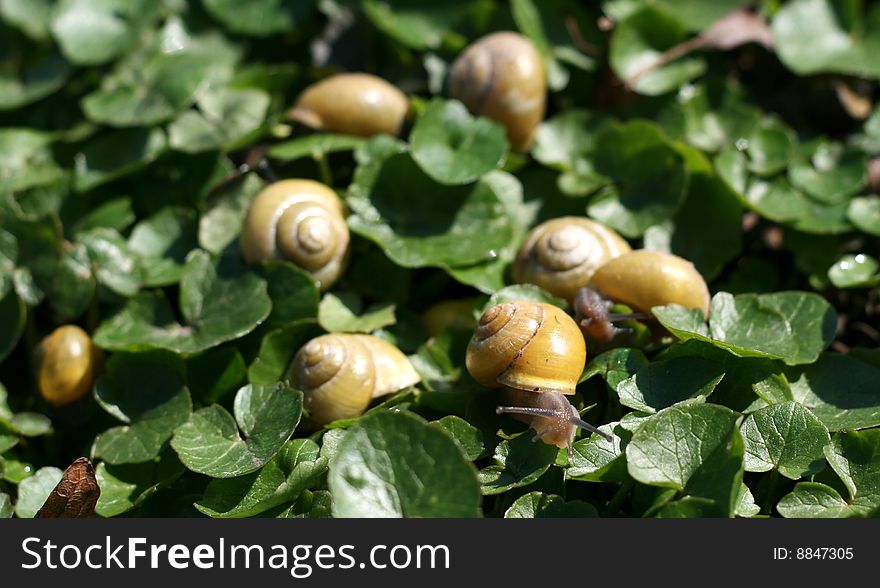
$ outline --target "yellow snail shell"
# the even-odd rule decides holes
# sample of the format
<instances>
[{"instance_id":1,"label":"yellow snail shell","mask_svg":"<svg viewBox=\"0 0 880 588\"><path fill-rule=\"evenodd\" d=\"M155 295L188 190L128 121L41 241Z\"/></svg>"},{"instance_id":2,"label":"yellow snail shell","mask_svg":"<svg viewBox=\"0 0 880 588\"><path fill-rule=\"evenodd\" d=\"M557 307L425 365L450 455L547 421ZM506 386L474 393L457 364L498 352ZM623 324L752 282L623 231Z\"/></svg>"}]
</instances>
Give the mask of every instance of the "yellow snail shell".
<instances>
[{"instance_id":1,"label":"yellow snail shell","mask_svg":"<svg viewBox=\"0 0 880 588\"><path fill-rule=\"evenodd\" d=\"M531 283L539 286L556 296L564 298L571 303L579 289L588 284L596 270L610 260L631 250L629 244L613 230L588 218L571 216L552 219L540 224L531 230L519 250L512 267L512 277L516 283Z\"/></svg>"},{"instance_id":2,"label":"yellow snail shell","mask_svg":"<svg viewBox=\"0 0 880 588\"><path fill-rule=\"evenodd\" d=\"M473 114L485 116L502 124L505 128L513 151L525 151L530 147L538 127L545 114L547 88L543 59L531 41L525 36L512 32L496 32L478 39L464 50L451 67L448 82L449 96L461 101Z\"/></svg>"},{"instance_id":3,"label":"yellow snail shell","mask_svg":"<svg viewBox=\"0 0 880 588\"><path fill-rule=\"evenodd\" d=\"M301 93L292 109L287 113L288 117L311 128L362 136L370 136L382 133L397 135L400 131L409 107L406 96L397 88L383 79L367 73L345 73L335 75L310 85Z\"/></svg>"},{"instance_id":4,"label":"yellow snail shell","mask_svg":"<svg viewBox=\"0 0 880 588\"><path fill-rule=\"evenodd\" d=\"M305 406L316 424L323 425L335 420L353 418L362 414L374 398L399 391L417 383L420 379L406 356L393 345L375 336L359 334L326 334L310 340L296 354L288 370L288 377L294 387L303 391Z\"/></svg>"},{"instance_id":5,"label":"yellow snail shell","mask_svg":"<svg viewBox=\"0 0 880 588\"><path fill-rule=\"evenodd\" d=\"M705 317L709 315L710 295L706 282L691 262L675 255L661 252L641 249L632 251L610 260L595 272L591 284L607 297L637 310L649 312L652 307L670 304L677 304L690 308L700 309Z\"/></svg>"},{"instance_id":6,"label":"yellow snail shell","mask_svg":"<svg viewBox=\"0 0 880 588\"><path fill-rule=\"evenodd\" d=\"M334 191L326 185L310 180L282 180L272 184L259 193L251 205L243 225L240 241L243 258L249 263L274 259L285 259L304 269L319 283L322 290L329 288L344 271L348 261L350 236L344 216L344 205Z\"/></svg>"},{"instance_id":7,"label":"yellow snail shell","mask_svg":"<svg viewBox=\"0 0 880 588\"><path fill-rule=\"evenodd\" d=\"M40 342L36 351L38 374L38 385L41 395L52 405L58 407L74 402L87 394L92 389L97 372L103 357L102 351L95 346L86 332L74 325L66 325L57 328Z\"/></svg>"},{"instance_id":8,"label":"yellow snail shell","mask_svg":"<svg viewBox=\"0 0 880 588\"><path fill-rule=\"evenodd\" d=\"M481 317L466 351L466 367L477 382L488 387L503 386L533 392L558 392L564 394L573 394L586 362L586 345L580 330L572 318L556 306L539 302L517 301L498 304L486 310Z\"/></svg>"}]
</instances>

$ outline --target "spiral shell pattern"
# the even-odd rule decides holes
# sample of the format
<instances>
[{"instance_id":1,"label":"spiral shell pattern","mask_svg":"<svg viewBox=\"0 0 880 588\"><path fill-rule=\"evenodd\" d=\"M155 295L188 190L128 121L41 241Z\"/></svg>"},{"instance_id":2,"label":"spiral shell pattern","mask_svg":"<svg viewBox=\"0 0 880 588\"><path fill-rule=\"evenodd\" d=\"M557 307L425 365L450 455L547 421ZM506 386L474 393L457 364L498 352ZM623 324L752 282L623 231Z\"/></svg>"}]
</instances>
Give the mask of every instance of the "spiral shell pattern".
<instances>
[{"instance_id":1,"label":"spiral shell pattern","mask_svg":"<svg viewBox=\"0 0 880 588\"><path fill-rule=\"evenodd\" d=\"M519 283L530 283L540 286L552 294L572 302L577 291L588 284L596 270L610 260L631 250L627 242L613 230L588 218L574 216L551 219L537 226L528 234L517 255L512 268L512 278Z\"/></svg>"},{"instance_id":2,"label":"spiral shell pattern","mask_svg":"<svg viewBox=\"0 0 880 588\"><path fill-rule=\"evenodd\" d=\"M478 383L490 387L503 386L533 392L559 392L573 395L586 360L586 348L584 339L574 320L559 308L550 304L528 301L504 302L491 307L483 313L467 348L466 357L467 369Z\"/></svg>"},{"instance_id":3,"label":"spiral shell pattern","mask_svg":"<svg viewBox=\"0 0 880 588\"><path fill-rule=\"evenodd\" d=\"M512 148L517 151L524 151L528 149L545 114L547 89L543 59L531 41L521 34L506 31L489 34L475 41L460 54L451 67L448 82L449 95L465 104L471 113L488 117L502 124L505 128Z\"/></svg>"},{"instance_id":4,"label":"spiral shell pattern","mask_svg":"<svg viewBox=\"0 0 880 588\"><path fill-rule=\"evenodd\" d=\"M243 257L249 263L273 259L285 259L304 269L319 283L322 290L329 288L344 271L348 260L350 236L344 216L344 206L334 191L325 185L311 180L282 180L267 187L254 200L245 219L240 240Z\"/></svg>"},{"instance_id":5,"label":"spiral shell pattern","mask_svg":"<svg viewBox=\"0 0 880 588\"><path fill-rule=\"evenodd\" d=\"M311 85L302 92L294 106L287 114L289 118L312 128L361 136L371 136L382 133L398 135L409 109L407 98L399 89L383 79L367 73L345 73L332 76Z\"/></svg>"},{"instance_id":6,"label":"spiral shell pattern","mask_svg":"<svg viewBox=\"0 0 880 588\"><path fill-rule=\"evenodd\" d=\"M417 383L420 378L404 354L391 344L374 336L357 334L327 334L313 339L300 348L289 367L287 376L294 387L303 391L305 405L315 423L322 425L337 420L357 417L364 412L374 398L401 390Z\"/></svg>"}]
</instances>

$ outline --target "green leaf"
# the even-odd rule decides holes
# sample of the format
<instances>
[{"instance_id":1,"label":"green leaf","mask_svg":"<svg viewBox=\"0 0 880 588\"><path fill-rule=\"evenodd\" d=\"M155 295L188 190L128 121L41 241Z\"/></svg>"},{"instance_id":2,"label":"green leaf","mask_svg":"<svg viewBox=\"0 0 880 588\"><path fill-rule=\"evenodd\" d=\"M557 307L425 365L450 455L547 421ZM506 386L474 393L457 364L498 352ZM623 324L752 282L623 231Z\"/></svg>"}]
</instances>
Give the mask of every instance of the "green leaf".
<instances>
[{"instance_id":1,"label":"green leaf","mask_svg":"<svg viewBox=\"0 0 880 588\"><path fill-rule=\"evenodd\" d=\"M219 402L245 384L247 377L247 367L241 354L236 348L222 346L186 359L187 378L191 392L192 397L202 405L206 405Z\"/></svg>"},{"instance_id":2,"label":"green leaf","mask_svg":"<svg viewBox=\"0 0 880 588\"><path fill-rule=\"evenodd\" d=\"M787 369L785 374L790 384L793 399L811 410L831 432L880 426L880 389L876 386L880 378L880 367L871 364L849 355L825 353L819 356L818 360L809 365Z\"/></svg>"},{"instance_id":3,"label":"green leaf","mask_svg":"<svg viewBox=\"0 0 880 588\"><path fill-rule=\"evenodd\" d=\"M129 248L140 257L141 264L144 270L144 285L148 287L165 286L177 283L182 276L187 253L197 246L197 221L196 214L188 209L173 207L165 207L155 214L139 222L134 228L128 241Z\"/></svg>"},{"instance_id":4,"label":"green leaf","mask_svg":"<svg viewBox=\"0 0 880 588\"><path fill-rule=\"evenodd\" d=\"M702 74L706 68L706 62L700 57L684 57L654 68L663 53L687 39L687 32L680 22L674 17L650 8L646 8L630 15L621 22L617 23L612 34L609 52L609 60L614 73L620 78L629 82L637 93L648 95L658 95L672 91Z\"/></svg>"},{"instance_id":5,"label":"green leaf","mask_svg":"<svg viewBox=\"0 0 880 588\"><path fill-rule=\"evenodd\" d=\"M270 331L263 337L256 357L248 368L248 379L251 383L267 385L285 378L288 367L293 357L299 348L312 338L320 335L322 331L314 319L304 319L299 321L295 321L283 327Z\"/></svg>"},{"instance_id":6,"label":"green leaf","mask_svg":"<svg viewBox=\"0 0 880 588\"><path fill-rule=\"evenodd\" d=\"M316 281L302 269L287 261L274 260L263 263L263 269L268 285L268 292L273 304L271 315L265 321L264 326L268 328L285 326L291 323L305 319L313 319L319 317L319 289Z\"/></svg>"},{"instance_id":7,"label":"green leaf","mask_svg":"<svg viewBox=\"0 0 880 588\"><path fill-rule=\"evenodd\" d=\"M181 281L180 309L186 324L178 323L166 299L161 294L143 292L130 299L124 308L99 326L93 337L97 345L107 349L123 349L144 346L153 346L183 353L195 353L249 333L270 314L271 301L267 293L266 282L253 273L237 271L227 274L222 266L217 266L206 252L195 250L188 255Z\"/></svg>"},{"instance_id":8,"label":"green leaf","mask_svg":"<svg viewBox=\"0 0 880 588\"><path fill-rule=\"evenodd\" d=\"M744 294L735 296L725 292L719 292L712 299L708 326L704 323L701 312L676 305L656 307L652 311L662 325L682 340L695 339L708 342L741 357L762 357L782 359L788 366L813 362L833 338L836 326L836 313L829 303L817 294L802 292L779 292L768 294Z\"/></svg>"},{"instance_id":9,"label":"green leaf","mask_svg":"<svg viewBox=\"0 0 880 588\"><path fill-rule=\"evenodd\" d=\"M463 9L449 10L448 6L422 0L362 0L361 8L372 24L380 31L402 44L416 50L436 49L440 46L445 36L449 35L467 21L470 11L467 7Z\"/></svg>"},{"instance_id":10,"label":"green leaf","mask_svg":"<svg viewBox=\"0 0 880 588\"><path fill-rule=\"evenodd\" d=\"M283 447L299 422L302 409L302 394L281 384L271 385L249 385L240 389L236 395L233 408L235 418L219 405L212 405L194 412L191 421L182 425L175 430L171 444L185 466L190 470L217 478L227 478L239 476L255 471L272 459Z\"/></svg>"},{"instance_id":11,"label":"green leaf","mask_svg":"<svg viewBox=\"0 0 880 588\"><path fill-rule=\"evenodd\" d=\"M596 375L601 375L612 390L616 390L620 383L634 375L649 363L642 350L621 347L609 350L589 359L586 367L580 379L581 383Z\"/></svg>"},{"instance_id":12,"label":"green leaf","mask_svg":"<svg viewBox=\"0 0 880 588\"><path fill-rule=\"evenodd\" d=\"M10 289L0 301L0 325L4 325L0 330L0 360L4 359L15 347L24 329L26 322L26 306L13 289Z\"/></svg>"},{"instance_id":13,"label":"green leaf","mask_svg":"<svg viewBox=\"0 0 880 588\"><path fill-rule=\"evenodd\" d=\"M796 484L792 492L782 497L776 506L777 510L782 517L789 518L844 518L864 515L866 510L859 508L854 508L833 488L821 483L813 482L801 482Z\"/></svg>"},{"instance_id":14,"label":"green leaf","mask_svg":"<svg viewBox=\"0 0 880 588\"><path fill-rule=\"evenodd\" d=\"M860 230L871 235L880 236L880 196L870 195L871 196L858 197L854 198L850 201L847 213L848 219Z\"/></svg>"},{"instance_id":15,"label":"green leaf","mask_svg":"<svg viewBox=\"0 0 880 588\"><path fill-rule=\"evenodd\" d=\"M493 259L512 242L513 226L501 198L491 183L483 179L467 186L445 186L432 181L407 154L397 154L383 160L375 160L358 170L348 196L348 202L354 213L349 219L350 228L356 233L377 243L394 262L405 267L440 266L462 266Z\"/></svg>"},{"instance_id":16,"label":"green leaf","mask_svg":"<svg viewBox=\"0 0 880 588\"><path fill-rule=\"evenodd\" d=\"M170 148L189 153L197 153L210 150L229 148L246 139L260 128L265 118L270 101L270 96L261 90L251 89L236 90L227 88L214 92L206 92L197 99L198 110L187 110L177 117L168 127Z\"/></svg>"},{"instance_id":17,"label":"green leaf","mask_svg":"<svg viewBox=\"0 0 880 588\"><path fill-rule=\"evenodd\" d=\"M566 502L563 498L557 495L534 491L520 497L504 512L504 518L579 518L598 517L598 512L592 504L578 500Z\"/></svg>"},{"instance_id":18,"label":"green leaf","mask_svg":"<svg viewBox=\"0 0 880 588\"><path fill-rule=\"evenodd\" d=\"M60 482L63 472L57 467L43 467L36 471L34 475L22 480L18 486L18 497L15 506L15 514L20 518L33 518L42 506L56 485Z\"/></svg>"},{"instance_id":19,"label":"green leaf","mask_svg":"<svg viewBox=\"0 0 880 588\"><path fill-rule=\"evenodd\" d=\"M472 117L463 104L454 100L434 99L419 116L410 135L412 158L428 176L443 184L468 184L503 164L508 147L504 128L499 124L485 117Z\"/></svg>"},{"instance_id":20,"label":"green leaf","mask_svg":"<svg viewBox=\"0 0 880 588\"><path fill-rule=\"evenodd\" d=\"M96 382L95 397L106 411L127 425L109 429L95 437L92 454L110 464L142 463L157 457L165 448L177 427L189 421L192 413L192 403L186 386L183 362L175 355L169 352L156 350L138 353L115 352L107 364L105 374Z\"/></svg>"},{"instance_id":21,"label":"green leaf","mask_svg":"<svg viewBox=\"0 0 880 588\"><path fill-rule=\"evenodd\" d=\"M463 419L454 415L448 415L438 420L431 423L431 425L442 429L449 434L461 449L466 459L470 461L476 460L483 454L484 448L482 434L480 430L473 426Z\"/></svg>"},{"instance_id":22,"label":"green leaf","mask_svg":"<svg viewBox=\"0 0 880 588\"><path fill-rule=\"evenodd\" d=\"M55 7L50 25L53 34L67 58L79 65L94 65L104 63L124 53L134 42L141 30L150 25L159 14L160 4L146 0L60 0Z\"/></svg>"},{"instance_id":23,"label":"green leaf","mask_svg":"<svg viewBox=\"0 0 880 588\"><path fill-rule=\"evenodd\" d=\"M333 498L332 508L334 517L480 517L480 493L475 469L448 434L431 426L412 414L378 411L362 418L346 433L331 461L328 482Z\"/></svg>"},{"instance_id":24,"label":"green leaf","mask_svg":"<svg viewBox=\"0 0 880 588\"><path fill-rule=\"evenodd\" d=\"M86 310L95 292L97 282L93 274L87 247L82 243L73 243L65 242L49 296L49 301L53 308L61 317L73 319L83 314Z\"/></svg>"},{"instance_id":25,"label":"green leaf","mask_svg":"<svg viewBox=\"0 0 880 588\"><path fill-rule=\"evenodd\" d=\"M272 145L267 154L274 159L282 161L292 161L309 156L317 162L331 153L351 151L366 144L366 139L358 136L326 133L316 133Z\"/></svg>"},{"instance_id":26,"label":"green leaf","mask_svg":"<svg viewBox=\"0 0 880 588\"><path fill-rule=\"evenodd\" d=\"M338 296L331 293L326 293L321 301L318 313L318 321L322 328L329 332L345 332L370 333L382 327L395 324L395 304L385 303L366 311L362 311L360 298L356 294L348 293L342 293Z\"/></svg>"},{"instance_id":27,"label":"green leaf","mask_svg":"<svg viewBox=\"0 0 880 588\"><path fill-rule=\"evenodd\" d=\"M565 472L566 479L595 482L607 482L626 481L628 476L624 451L626 446L619 434L615 434L618 423L614 422L597 427L602 431L612 436L611 442L601 436L594 434L587 438L576 441L572 446L572 459L570 465Z\"/></svg>"},{"instance_id":28,"label":"green leaf","mask_svg":"<svg viewBox=\"0 0 880 588\"><path fill-rule=\"evenodd\" d=\"M772 26L776 52L783 63L799 75L828 72L835 72L876 79L880 78L880 62L876 59L877 51L880 46L880 7L871 4L865 15L862 2L849 2L841 0L792 0L780 8L773 19Z\"/></svg>"},{"instance_id":29,"label":"green leaf","mask_svg":"<svg viewBox=\"0 0 880 588\"><path fill-rule=\"evenodd\" d=\"M0 69L0 111L11 110L30 104L54 93L64 86L72 71L71 65L53 48L45 47L29 48L25 53L24 48L10 43L5 39L0 39L0 54L6 62L12 61L17 62L13 67ZM0 4L0 10L13 3L7 1Z\"/></svg>"},{"instance_id":30,"label":"green leaf","mask_svg":"<svg viewBox=\"0 0 880 588\"><path fill-rule=\"evenodd\" d=\"M114 229L96 228L78 235L78 239L85 247L93 267L93 273L98 282L117 293L124 296L134 296L142 286L143 272L138 259L125 240Z\"/></svg>"},{"instance_id":31,"label":"green leaf","mask_svg":"<svg viewBox=\"0 0 880 588\"><path fill-rule=\"evenodd\" d=\"M597 142L603 147L594 154L594 166L597 173L612 179L614 183L606 187L590 202L587 211L590 216L629 237L639 237L650 226L672 218L684 200L687 187L687 176L683 157L667 142L657 125L644 121L634 121L625 124L609 127L597 137Z\"/></svg>"},{"instance_id":32,"label":"green leaf","mask_svg":"<svg viewBox=\"0 0 880 588\"><path fill-rule=\"evenodd\" d=\"M327 470L327 458L318 456L320 449L313 441L306 439L295 439L287 442L281 451L270 461L258 471L244 476L224 479L216 479L209 483L201 500L195 503L195 507L202 513L215 518L242 518L254 516L282 504L293 501L308 487L314 485Z\"/></svg>"},{"instance_id":33,"label":"green leaf","mask_svg":"<svg viewBox=\"0 0 880 588\"><path fill-rule=\"evenodd\" d=\"M238 237L245 217L253 200L265 184L256 174L246 174L243 179L232 182L228 185L216 191L208 201L207 208L199 219L198 240L201 247L212 253L219 254Z\"/></svg>"},{"instance_id":34,"label":"green leaf","mask_svg":"<svg viewBox=\"0 0 880 588\"><path fill-rule=\"evenodd\" d=\"M63 171L54 160L50 148L51 138L48 134L24 128L1 128L0 133L0 193L7 191L12 192L52 183L62 177Z\"/></svg>"},{"instance_id":35,"label":"green leaf","mask_svg":"<svg viewBox=\"0 0 880 588\"><path fill-rule=\"evenodd\" d=\"M751 171L762 176L771 176L785 169L794 154L794 139L792 131L784 125L774 120L769 120L756 127L745 141L745 149L748 159L748 166Z\"/></svg>"},{"instance_id":36,"label":"green leaf","mask_svg":"<svg viewBox=\"0 0 880 588\"><path fill-rule=\"evenodd\" d=\"M865 184L866 178L867 160L861 150L830 141L814 140L801 146L799 154L788 168L788 173L791 184L821 202L834 203L846 200L861 190Z\"/></svg>"},{"instance_id":37,"label":"green leaf","mask_svg":"<svg viewBox=\"0 0 880 588\"><path fill-rule=\"evenodd\" d=\"M176 480L186 471L174 454L170 453L165 456L153 467L149 464L111 465L101 462L96 468L96 477L101 493L95 511L99 516L107 518L124 514L139 506L162 488L168 486Z\"/></svg>"},{"instance_id":38,"label":"green leaf","mask_svg":"<svg viewBox=\"0 0 880 588\"><path fill-rule=\"evenodd\" d=\"M647 413L652 413L687 399L709 396L724 376L723 368L716 362L693 356L672 359L667 361L653 362L642 368L634 375L618 384L616 388L622 405Z\"/></svg>"},{"instance_id":39,"label":"green leaf","mask_svg":"<svg viewBox=\"0 0 880 588\"><path fill-rule=\"evenodd\" d=\"M7 519L12 517L14 510L11 500L8 494L0 492L0 519Z\"/></svg>"},{"instance_id":40,"label":"green leaf","mask_svg":"<svg viewBox=\"0 0 880 588\"><path fill-rule=\"evenodd\" d=\"M800 404L791 401L768 406L749 415L744 422L741 429L745 445L745 471L762 472L776 468L783 476L796 480L816 473L824 467L823 447L830 442L828 430L814 414Z\"/></svg>"},{"instance_id":41,"label":"green leaf","mask_svg":"<svg viewBox=\"0 0 880 588\"><path fill-rule=\"evenodd\" d=\"M262 37L292 30L314 10L314 5L309 2L304 2L297 0L253 0L246 3L242 3L235 0L204 0L203 5L210 15L219 21L232 32Z\"/></svg>"},{"instance_id":42,"label":"green leaf","mask_svg":"<svg viewBox=\"0 0 880 588\"><path fill-rule=\"evenodd\" d=\"M511 489L526 486L535 481L543 475L555 461L559 451L557 447L541 442L531 442L532 434L528 432L513 439L502 441L496 448L493 457L495 464L482 469L479 473L482 494L487 495L501 494Z\"/></svg>"},{"instance_id":43,"label":"green leaf","mask_svg":"<svg viewBox=\"0 0 880 588\"><path fill-rule=\"evenodd\" d=\"M736 426L738 415L726 407L690 401L660 411L641 425L626 448L626 456L629 473L637 481L647 484L675 489L689 496L712 500L711 510L718 516L730 516L733 512L742 480L743 441Z\"/></svg>"},{"instance_id":44,"label":"green leaf","mask_svg":"<svg viewBox=\"0 0 880 588\"><path fill-rule=\"evenodd\" d=\"M745 517L750 518L760 514L760 507L755 503L754 498L748 486L744 482L741 486L735 511L735 515L738 517Z\"/></svg>"},{"instance_id":45,"label":"green leaf","mask_svg":"<svg viewBox=\"0 0 880 588\"><path fill-rule=\"evenodd\" d=\"M53 0L0 0L0 17L8 23L17 27L35 41L46 40L49 35L49 21Z\"/></svg>"},{"instance_id":46,"label":"green leaf","mask_svg":"<svg viewBox=\"0 0 880 588\"><path fill-rule=\"evenodd\" d=\"M870 287L880 284L880 263L875 258L862 254L846 255L840 258L828 271L828 278L836 288L847 288Z\"/></svg>"},{"instance_id":47,"label":"green leaf","mask_svg":"<svg viewBox=\"0 0 880 588\"><path fill-rule=\"evenodd\" d=\"M86 143L75 157L74 188L80 192L86 192L100 185L136 172L159 157L166 150L166 140L164 132L158 128L151 129L134 129L115 131L100 135Z\"/></svg>"}]
</instances>

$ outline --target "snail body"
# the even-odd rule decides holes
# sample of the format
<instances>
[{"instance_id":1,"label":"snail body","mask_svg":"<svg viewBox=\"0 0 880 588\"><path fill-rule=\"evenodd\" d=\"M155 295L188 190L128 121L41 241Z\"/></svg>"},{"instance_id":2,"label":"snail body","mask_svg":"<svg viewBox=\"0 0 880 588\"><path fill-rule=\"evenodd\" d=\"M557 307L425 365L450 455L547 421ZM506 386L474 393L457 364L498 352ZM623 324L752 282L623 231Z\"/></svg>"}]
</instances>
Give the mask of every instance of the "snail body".
<instances>
[{"instance_id":1,"label":"snail body","mask_svg":"<svg viewBox=\"0 0 880 588\"><path fill-rule=\"evenodd\" d=\"M473 114L485 116L500 123L505 127L512 149L523 152L530 147L538 127L545 114L547 88L543 59L531 41L521 34L506 31L489 34L475 41L462 52L452 65L448 80L449 96L461 101Z\"/></svg>"},{"instance_id":2,"label":"snail body","mask_svg":"<svg viewBox=\"0 0 880 588\"><path fill-rule=\"evenodd\" d=\"M365 73L345 73L332 76L311 85L301 93L292 109L287 113L288 117L312 128L361 136L371 136L383 133L395 135L399 134L409 108L407 97L397 88L380 77Z\"/></svg>"},{"instance_id":3,"label":"snail body","mask_svg":"<svg viewBox=\"0 0 880 588\"><path fill-rule=\"evenodd\" d=\"M612 259L630 251L630 245L613 230L597 222L584 217L567 216L549 220L538 225L530 231L519 250L512 267L512 278L518 283L531 283L539 286L556 296L572 301L579 289L589 284L596 270Z\"/></svg>"},{"instance_id":4,"label":"snail body","mask_svg":"<svg viewBox=\"0 0 880 588\"><path fill-rule=\"evenodd\" d=\"M245 261L249 263L274 259L286 259L307 271L320 285L321 291L329 288L344 271L348 261L350 236L344 215L344 204L331 188L316 181L291 179L275 182L260 192L252 203L244 222L240 239L241 250Z\"/></svg>"},{"instance_id":5,"label":"snail body","mask_svg":"<svg viewBox=\"0 0 880 588\"><path fill-rule=\"evenodd\" d=\"M641 249L629 252L614 258L607 262L594 273L591 284L606 297L640 311L649 312L652 307L673 304L701 310L705 318L709 315L710 294L706 282L691 262L672 254Z\"/></svg>"},{"instance_id":6,"label":"snail body","mask_svg":"<svg viewBox=\"0 0 880 588\"><path fill-rule=\"evenodd\" d=\"M44 399L57 408L72 403L83 397L92 389L98 369L103 358L103 353L92 342L88 334L76 325L66 325L57 328L40 342L36 350L37 376L39 390Z\"/></svg>"},{"instance_id":7,"label":"snail body","mask_svg":"<svg viewBox=\"0 0 880 588\"><path fill-rule=\"evenodd\" d=\"M575 321L559 308L549 304L529 301L516 301L498 304L486 310L481 317L466 351L466 367L477 382L485 386L503 389L506 401L511 405L498 407L495 412L509 414L526 423L536 431L535 438L556 446L568 448L569 452L577 427L599 432L596 428L581 420L564 395L574 394L586 360L586 345Z\"/></svg>"},{"instance_id":8,"label":"snail body","mask_svg":"<svg viewBox=\"0 0 880 588\"><path fill-rule=\"evenodd\" d=\"M393 393L413 385L421 380L405 355L393 345L377 337L360 334L327 334L312 339L298 350L286 374L294 387L303 391L305 405L314 423L323 425L335 420L354 418L362 414L374 398Z\"/></svg>"}]
</instances>

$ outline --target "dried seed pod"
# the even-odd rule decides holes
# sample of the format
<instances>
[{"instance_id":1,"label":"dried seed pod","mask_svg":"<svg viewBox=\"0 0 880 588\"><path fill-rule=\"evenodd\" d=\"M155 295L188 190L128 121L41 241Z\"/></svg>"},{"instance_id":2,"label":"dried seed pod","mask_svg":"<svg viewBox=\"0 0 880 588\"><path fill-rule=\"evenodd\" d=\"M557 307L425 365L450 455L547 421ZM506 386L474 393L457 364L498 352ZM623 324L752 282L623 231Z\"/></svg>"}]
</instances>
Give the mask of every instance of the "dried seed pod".
<instances>
[{"instance_id":1,"label":"dried seed pod","mask_svg":"<svg viewBox=\"0 0 880 588\"><path fill-rule=\"evenodd\" d=\"M535 227L530 231L519 250L512 267L512 278L519 283L531 283L539 286L556 296L564 298L571 303L577 291L588 284L596 270L610 260L631 250L629 244L613 230L589 218L568 216L549 220Z\"/></svg>"},{"instance_id":2,"label":"dried seed pod","mask_svg":"<svg viewBox=\"0 0 880 588\"><path fill-rule=\"evenodd\" d=\"M420 379L406 356L392 344L371 335L353 334L326 334L310 340L297 353L288 370L288 377L294 387L303 391L305 404L313 421L321 426L336 420L358 417L366 410L373 398L393 393L416 384Z\"/></svg>"},{"instance_id":3,"label":"dried seed pod","mask_svg":"<svg viewBox=\"0 0 880 588\"><path fill-rule=\"evenodd\" d=\"M289 118L312 128L361 136L370 136L382 133L397 135L400 131L409 108L406 96L397 88L382 78L367 73L345 73L335 75L310 85L299 96L294 106L287 114Z\"/></svg>"},{"instance_id":4,"label":"dried seed pod","mask_svg":"<svg viewBox=\"0 0 880 588\"><path fill-rule=\"evenodd\" d=\"M512 32L496 32L478 39L464 50L451 67L448 82L449 96L461 101L474 114L488 117L504 125L512 148L517 151L525 151L530 147L537 129L545 114L547 88L543 59L531 41L523 35Z\"/></svg>"},{"instance_id":5,"label":"dried seed pod","mask_svg":"<svg viewBox=\"0 0 880 588\"><path fill-rule=\"evenodd\" d=\"M103 359L103 353L92 342L88 334L76 325L66 325L57 328L40 342L36 351L36 360L38 375L38 385L41 395L52 405L58 407L69 404L85 396L93 387L97 372Z\"/></svg>"},{"instance_id":6,"label":"dried seed pod","mask_svg":"<svg viewBox=\"0 0 880 588\"><path fill-rule=\"evenodd\" d=\"M690 308L700 309L706 317L709 313L710 295L706 282L691 262L672 254L641 249L632 251L610 260L595 272L591 282L602 294L614 301L625 304L633 309L649 312L652 307L670 304L677 304Z\"/></svg>"},{"instance_id":7,"label":"dried seed pod","mask_svg":"<svg viewBox=\"0 0 880 588\"><path fill-rule=\"evenodd\" d=\"M240 241L243 258L249 263L273 259L287 259L307 271L319 283L322 290L329 288L342 274L348 262L350 236L344 216L344 205L334 191L326 185L310 180L283 180L266 187L253 201L243 225Z\"/></svg>"}]
</instances>

